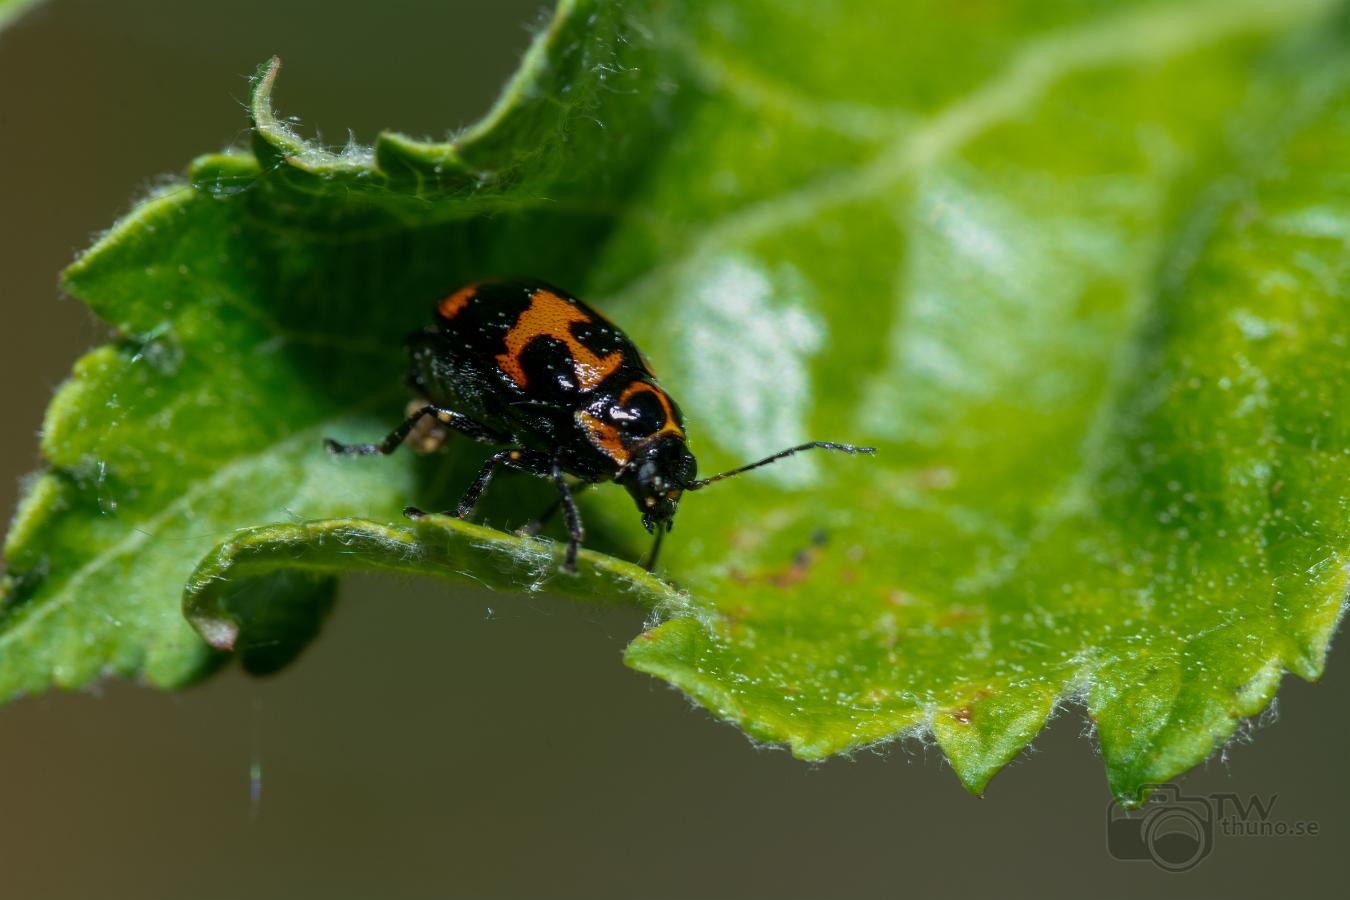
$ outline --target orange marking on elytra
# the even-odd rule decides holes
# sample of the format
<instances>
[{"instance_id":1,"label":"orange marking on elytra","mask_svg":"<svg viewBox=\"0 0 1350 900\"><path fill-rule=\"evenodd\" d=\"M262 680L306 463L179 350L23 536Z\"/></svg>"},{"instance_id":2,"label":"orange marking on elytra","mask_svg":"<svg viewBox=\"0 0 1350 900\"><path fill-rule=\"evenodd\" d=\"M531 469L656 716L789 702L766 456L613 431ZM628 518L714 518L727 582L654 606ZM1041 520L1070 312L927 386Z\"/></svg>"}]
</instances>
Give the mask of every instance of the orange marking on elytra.
<instances>
[{"instance_id":1,"label":"orange marking on elytra","mask_svg":"<svg viewBox=\"0 0 1350 900\"><path fill-rule=\"evenodd\" d=\"M617 428L585 411L579 411L574 415L577 422L584 430L594 446L621 466L627 465L631 458L629 451L624 447L621 436Z\"/></svg>"},{"instance_id":2,"label":"orange marking on elytra","mask_svg":"<svg viewBox=\"0 0 1350 900\"><path fill-rule=\"evenodd\" d=\"M540 289L531 296L531 304L519 317L505 337L506 352L496 357L497 363L519 387L525 388L529 382L521 362L521 355L529 344L541 337L551 337L564 343L570 351L578 384L582 390L592 390L620 367L623 355L617 351L601 358L575 338L571 329L572 324L592 321L590 317L552 292Z\"/></svg>"},{"instance_id":3,"label":"orange marking on elytra","mask_svg":"<svg viewBox=\"0 0 1350 900\"><path fill-rule=\"evenodd\" d=\"M468 303L476 293L478 285L469 285L457 291L440 302L438 309L441 316L446 319L453 319Z\"/></svg>"},{"instance_id":4,"label":"orange marking on elytra","mask_svg":"<svg viewBox=\"0 0 1350 900\"><path fill-rule=\"evenodd\" d=\"M619 397L619 404L623 406L634 393L647 392L654 394L662 406L665 417L665 425L651 437L669 433L683 438L684 433L676 422L673 406L669 398L663 390L649 383L640 381L633 381Z\"/></svg>"}]
</instances>

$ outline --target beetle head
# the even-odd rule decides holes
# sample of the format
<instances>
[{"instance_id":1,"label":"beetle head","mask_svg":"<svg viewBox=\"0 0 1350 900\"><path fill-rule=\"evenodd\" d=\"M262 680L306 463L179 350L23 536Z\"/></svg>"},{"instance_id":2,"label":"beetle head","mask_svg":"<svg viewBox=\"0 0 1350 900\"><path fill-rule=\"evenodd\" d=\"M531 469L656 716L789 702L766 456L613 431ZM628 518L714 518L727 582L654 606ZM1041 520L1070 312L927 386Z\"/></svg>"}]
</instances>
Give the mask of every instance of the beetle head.
<instances>
[{"instance_id":1,"label":"beetle head","mask_svg":"<svg viewBox=\"0 0 1350 900\"><path fill-rule=\"evenodd\" d=\"M631 460L617 479L632 495L641 513L644 527L651 533L662 523L669 530L685 485L695 479L697 470L696 461L682 438L674 435L663 435L633 449Z\"/></svg>"}]
</instances>

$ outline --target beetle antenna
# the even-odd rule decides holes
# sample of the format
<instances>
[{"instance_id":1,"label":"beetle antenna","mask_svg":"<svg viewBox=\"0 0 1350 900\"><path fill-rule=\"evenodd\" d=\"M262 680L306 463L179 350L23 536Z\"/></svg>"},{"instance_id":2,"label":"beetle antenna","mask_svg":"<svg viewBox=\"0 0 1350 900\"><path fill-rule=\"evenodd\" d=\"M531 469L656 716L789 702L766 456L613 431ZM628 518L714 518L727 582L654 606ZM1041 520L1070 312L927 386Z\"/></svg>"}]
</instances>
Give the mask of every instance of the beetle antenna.
<instances>
[{"instance_id":1,"label":"beetle antenna","mask_svg":"<svg viewBox=\"0 0 1350 900\"><path fill-rule=\"evenodd\" d=\"M654 571L664 535L668 531L671 523L668 520L665 524L657 522L655 533L655 538L650 552L641 564L643 568L649 572Z\"/></svg>"},{"instance_id":2,"label":"beetle antenna","mask_svg":"<svg viewBox=\"0 0 1350 900\"><path fill-rule=\"evenodd\" d=\"M683 490L698 490L715 482L747 472L754 469L771 464L777 461L800 452L813 449L824 449L853 454L875 454L876 447L861 447L848 444L818 441L813 441L780 451L756 462L703 479L698 479L684 485Z\"/></svg>"}]
</instances>

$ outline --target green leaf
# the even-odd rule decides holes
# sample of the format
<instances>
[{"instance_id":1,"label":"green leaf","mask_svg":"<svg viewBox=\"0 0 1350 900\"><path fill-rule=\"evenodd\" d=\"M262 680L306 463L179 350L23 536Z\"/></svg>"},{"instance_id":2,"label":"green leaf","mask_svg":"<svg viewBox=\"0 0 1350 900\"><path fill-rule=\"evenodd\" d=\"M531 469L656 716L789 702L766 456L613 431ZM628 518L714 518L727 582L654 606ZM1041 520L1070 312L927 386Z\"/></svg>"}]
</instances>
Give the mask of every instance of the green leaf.
<instances>
[{"instance_id":1,"label":"green leaf","mask_svg":"<svg viewBox=\"0 0 1350 900\"><path fill-rule=\"evenodd\" d=\"M312 620L292 618L310 611L309 605L272 604L264 614L243 604L235 588L240 580L272 575L278 571L312 576L354 571L390 572L471 580L483 587L504 590L543 590L580 599L634 599L642 603L661 603L667 612L683 605L680 593L638 566L584 549L579 552L577 575L558 581L553 577L563 562L562 548L554 542L518 537L445 516L430 515L402 527L358 519L343 519L260 527L239 532L204 560L188 583L184 611L191 624L211 645L223 650L263 649L270 655L280 643L283 662L313 635ZM264 668L277 668L269 659Z\"/></svg>"},{"instance_id":2,"label":"green leaf","mask_svg":"<svg viewBox=\"0 0 1350 900\"><path fill-rule=\"evenodd\" d=\"M105 673L142 675L155 686L180 687L218 663L184 619L180 607L183 588L198 562L237 528L357 515L397 520L405 503L437 503L436 478L418 482L419 463L406 454L374 464L331 459L323 450L322 437L356 438L384 433L403 410L403 336L423 319L437 293L488 271L541 271L569 284L583 280L630 177L611 159L622 150L598 122L619 127L628 140L641 141L662 98L634 107L634 97L651 93L649 78L631 65L633 24L623 12L564 3L487 120L450 144L430 144L387 133L374 146L335 153L304 143L273 114L269 98L278 64L263 67L255 83L253 153L215 154L194 160L186 182L150 196L66 271L65 286L119 332L119 340L82 359L49 408L41 446L50 467L28 490L5 542L6 574L0 586L0 699L55 685L76 688ZM241 608L326 602L333 588L325 579L256 580L232 602ZM583 173L570 167L571 154L581 154L592 166ZM455 462L461 475L478 463L462 452Z\"/></svg>"},{"instance_id":3,"label":"green leaf","mask_svg":"<svg viewBox=\"0 0 1350 900\"><path fill-rule=\"evenodd\" d=\"M266 671L285 663L317 626L336 572L357 568L414 572L649 605L658 621L628 647L628 664L674 683L717 715L811 760L904 735L932 736L974 793L1027 744L1062 703L1083 702L1094 719L1113 792L1128 802L1201 760L1271 699L1284 670L1316 679L1346 595L1350 456L1347 270L1350 206L1341 164L1350 148L1350 82L1345 19L1330 2L1015 3L969 9L943 4L820 4L808 14L771 2L564 5L487 121L443 145L384 134L373 147L330 151L303 140L271 113L274 65L257 81L253 151L198 159L190 183L152 197L69 270L68 286L125 336L86 359L53 403L43 444L52 468L31 490L5 548L11 571L0 635L0 693L87 681L105 668L181 685L213 661L177 614L178 591L201 633ZM675 589L595 553L575 578L559 574L538 542L439 518L403 524L402 504L447 505L482 455L460 445L445 466L411 458L328 460L317 439L378 436L399 418L400 338L444 291L487 274L534 274L577 290L625 325L684 406L703 472L718 471L810 437L878 444L877 457L804 456L686 497L663 566ZM645 537L623 492L601 487L583 501L592 548L635 559ZM547 490L502 484L485 519L516 526L546 502Z\"/></svg>"}]
</instances>

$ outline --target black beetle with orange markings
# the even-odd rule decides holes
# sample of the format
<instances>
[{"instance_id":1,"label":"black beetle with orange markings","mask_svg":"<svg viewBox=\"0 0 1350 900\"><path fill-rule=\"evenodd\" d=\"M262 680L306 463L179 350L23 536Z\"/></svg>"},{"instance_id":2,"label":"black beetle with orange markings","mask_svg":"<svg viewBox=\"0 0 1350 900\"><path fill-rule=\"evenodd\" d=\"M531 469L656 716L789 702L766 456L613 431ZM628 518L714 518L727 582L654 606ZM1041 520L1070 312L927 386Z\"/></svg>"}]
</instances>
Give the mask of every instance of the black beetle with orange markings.
<instances>
[{"instance_id":1,"label":"black beetle with orange markings","mask_svg":"<svg viewBox=\"0 0 1350 900\"><path fill-rule=\"evenodd\" d=\"M484 443L507 446L489 458L451 515L468 518L499 465L517 469L551 480L556 487L564 513L570 537L564 568L574 572L577 548L585 535L567 475L587 484L611 480L624 486L635 499L645 528L657 536L645 565L653 568L664 531L669 531L682 494L812 448L872 454L873 448L818 441L791 447L751 464L704 479L696 479L696 462L687 445L682 415L674 400L661 388L647 362L620 328L573 296L537 280L493 280L476 282L446 297L436 306L435 323L411 335L407 343L411 359L407 383L424 401L379 444L344 445L328 438L328 450L341 454L391 454L425 418ZM415 518L424 514L410 506L404 513Z\"/></svg>"}]
</instances>

